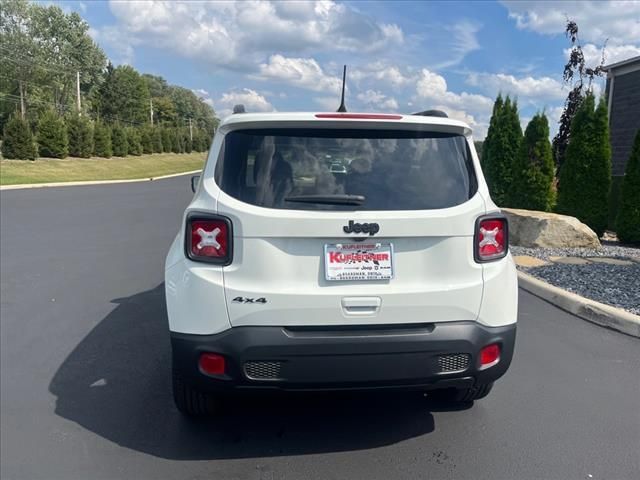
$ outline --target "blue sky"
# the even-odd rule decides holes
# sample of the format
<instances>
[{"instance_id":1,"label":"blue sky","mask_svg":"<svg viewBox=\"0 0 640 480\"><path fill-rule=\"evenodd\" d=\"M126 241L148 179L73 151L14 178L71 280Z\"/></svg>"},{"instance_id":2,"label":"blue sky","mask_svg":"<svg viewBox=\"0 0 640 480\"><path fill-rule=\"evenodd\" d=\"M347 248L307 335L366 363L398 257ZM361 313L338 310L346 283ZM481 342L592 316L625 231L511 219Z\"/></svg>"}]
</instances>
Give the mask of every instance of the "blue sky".
<instances>
[{"instance_id":1,"label":"blue sky","mask_svg":"<svg viewBox=\"0 0 640 480\"><path fill-rule=\"evenodd\" d=\"M63 2L63 8L78 11L91 26L91 34L115 64L128 63L142 72L162 75L171 83L193 89L225 117L235 103L244 103L249 111L334 110L338 105L342 63L348 65L347 107L352 111L410 112L430 108L443 108L453 117L468 121L479 139L485 136L493 102L498 92L518 97L523 125L536 111L546 110L554 130L567 89L560 80L568 43L562 32L567 15L576 20L581 28L581 40L588 63L598 63L602 46L607 39L606 64L640 55L640 2L561 2L539 1L496 2L449 2L293 1L246 1L236 2Z\"/></svg>"}]
</instances>

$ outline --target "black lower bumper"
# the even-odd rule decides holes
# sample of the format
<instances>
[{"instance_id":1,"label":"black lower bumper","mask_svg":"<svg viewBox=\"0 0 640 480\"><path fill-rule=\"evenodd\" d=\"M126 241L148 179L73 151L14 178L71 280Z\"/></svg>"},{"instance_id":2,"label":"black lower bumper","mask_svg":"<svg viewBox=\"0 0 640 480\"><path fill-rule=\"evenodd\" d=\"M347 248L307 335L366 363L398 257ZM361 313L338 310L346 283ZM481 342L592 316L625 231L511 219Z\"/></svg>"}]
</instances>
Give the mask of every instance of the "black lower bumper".
<instances>
[{"instance_id":1,"label":"black lower bumper","mask_svg":"<svg viewBox=\"0 0 640 480\"><path fill-rule=\"evenodd\" d=\"M461 321L414 325L330 327L236 327L215 335L196 335L171 333L174 370L195 387L211 391L249 389L322 390L397 388L432 388L465 387L492 382L502 376L510 365L513 353L516 331L516 324L503 327L486 327L472 321ZM199 357L204 351L225 355L225 376L210 376L200 371L198 364ZM482 347L498 342L501 348L500 361L486 369L479 368L479 353Z\"/></svg>"}]
</instances>

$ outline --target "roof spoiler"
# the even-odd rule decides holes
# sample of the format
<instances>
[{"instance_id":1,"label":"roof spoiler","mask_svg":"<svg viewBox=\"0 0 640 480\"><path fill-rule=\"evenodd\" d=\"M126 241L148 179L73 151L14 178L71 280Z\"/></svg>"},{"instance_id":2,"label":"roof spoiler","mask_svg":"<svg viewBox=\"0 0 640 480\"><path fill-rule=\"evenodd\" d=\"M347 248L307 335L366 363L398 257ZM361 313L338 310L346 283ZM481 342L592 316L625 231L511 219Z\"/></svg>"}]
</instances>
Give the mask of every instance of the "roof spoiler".
<instances>
[{"instance_id":1,"label":"roof spoiler","mask_svg":"<svg viewBox=\"0 0 640 480\"><path fill-rule=\"evenodd\" d=\"M413 113L412 115L425 116L437 117L444 118L448 118L448 114L444 112L445 111L432 109L433 110L427 110L420 112Z\"/></svg>"}]
</instances>

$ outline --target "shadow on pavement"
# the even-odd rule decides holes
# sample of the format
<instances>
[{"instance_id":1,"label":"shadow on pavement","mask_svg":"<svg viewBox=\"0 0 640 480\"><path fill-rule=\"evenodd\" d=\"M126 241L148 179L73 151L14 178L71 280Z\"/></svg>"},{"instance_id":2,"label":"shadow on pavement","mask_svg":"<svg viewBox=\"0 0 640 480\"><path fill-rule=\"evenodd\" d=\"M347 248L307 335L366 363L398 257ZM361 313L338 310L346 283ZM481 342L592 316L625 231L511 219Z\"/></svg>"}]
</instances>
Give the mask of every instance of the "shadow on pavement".
<instances>
[{"instance_id":1,"label":"shadow on pavement","mask_svg":"<svg viewBox=\"0 0 640 480\"><path fill-rule=\"evenodd\" d=\"M55 413L119 445L160 457L171 459L219 459L261 457L347 451L380 447L433 432L434 427L432 412L451 408L430 403L419 393L298 394L245 397L236 402L219 418L197 421L185 419L174 407L170 392L170 345L167 331L163 284L152 290L113 301L119 305L89 333L67 358L56 372L49 388L57 398Z\"/></svg>"}]
</instances>

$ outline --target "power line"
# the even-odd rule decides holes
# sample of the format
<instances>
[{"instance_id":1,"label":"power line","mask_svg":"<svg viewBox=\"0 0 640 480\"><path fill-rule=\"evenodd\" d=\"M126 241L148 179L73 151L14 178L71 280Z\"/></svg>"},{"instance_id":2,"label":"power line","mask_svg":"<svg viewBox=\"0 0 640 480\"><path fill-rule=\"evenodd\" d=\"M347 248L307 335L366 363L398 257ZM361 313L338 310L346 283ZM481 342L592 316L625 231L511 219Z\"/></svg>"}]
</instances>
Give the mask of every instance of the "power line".
<instances>
[{"instance_id":1,"label":"power line","mask_svg":"<svg viewBox=\"0 0 640 480\"><path fill-rule=\"evenodd\" d=\"M36 63L32 61L26 61L13 58L4 55L3 60L7 60L14 63L19 64L30 66L44 70L56 73L63 76L70 76L75 75L75 72L66 71L60 68L54 67L46 67L41 64Z\"/></svg>"}]
</instances>

